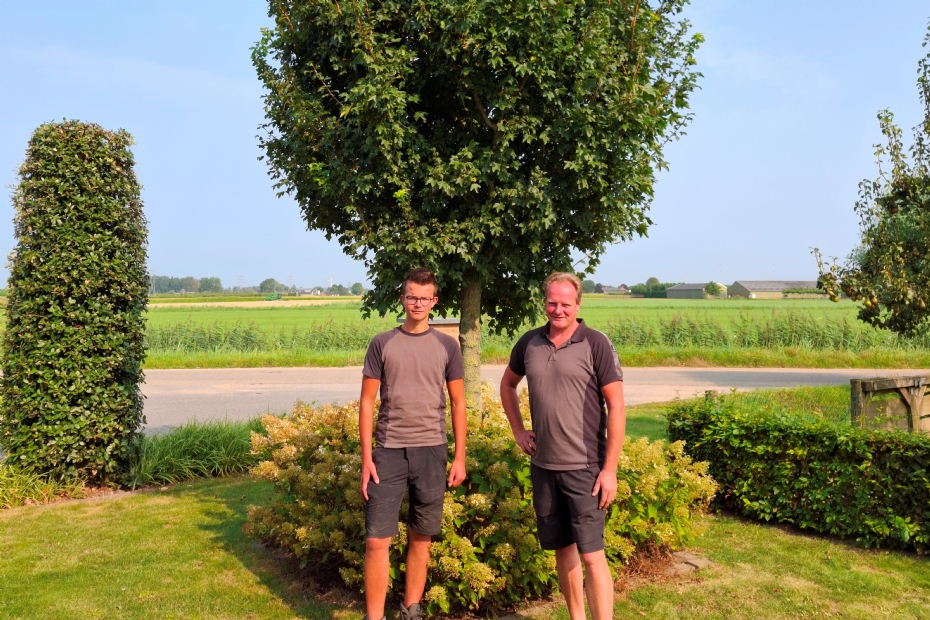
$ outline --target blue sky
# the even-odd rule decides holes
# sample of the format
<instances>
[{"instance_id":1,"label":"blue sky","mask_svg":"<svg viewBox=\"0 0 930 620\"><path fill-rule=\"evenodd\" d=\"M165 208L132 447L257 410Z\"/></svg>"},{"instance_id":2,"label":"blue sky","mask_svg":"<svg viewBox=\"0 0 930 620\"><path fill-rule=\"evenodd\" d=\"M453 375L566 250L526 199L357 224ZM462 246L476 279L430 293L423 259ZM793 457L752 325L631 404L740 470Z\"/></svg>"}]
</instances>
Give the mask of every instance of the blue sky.
<instances>
[{"instance_id":1,"label":"blue sky","mask_svg":"<svg viewBox=\"0 0 930 620\"><path fill-rule=\"evenodd\" d=\"M930 12L927 2L696 0L686 14L707 39L697 58L704 77L691 105L696 118L683 139L666 149L671 171L660 174L651 216L655 223L649 237L609 248L593 279L608 284L637 283L653 275L666 281L758 279L813 279L817 273L808 249L816 245L829 255L845 256L857 241L858 223L852 209L860 180L876 176L872 145L880 140L876 111L889 107L908 134L921 113L915 84L917 60L928 51L921 46ZM220 276L228 287L241 275L247 285L271 277L305 286L364 281L366 271L318 233L306 231L295 202L274 196L255 138L262 118L261 90L250 62L249 49L269 21L263 1L55 2L28 3L0 0L0 185L13 185L29 136L40 123L65 117L92 121L109 128L127 128L136 138L135 155L150 227L149 270L160 275ZM0 250L6 255L14 246L9 190L5 189L0 206Z\"/></svg>"}]
</instances>

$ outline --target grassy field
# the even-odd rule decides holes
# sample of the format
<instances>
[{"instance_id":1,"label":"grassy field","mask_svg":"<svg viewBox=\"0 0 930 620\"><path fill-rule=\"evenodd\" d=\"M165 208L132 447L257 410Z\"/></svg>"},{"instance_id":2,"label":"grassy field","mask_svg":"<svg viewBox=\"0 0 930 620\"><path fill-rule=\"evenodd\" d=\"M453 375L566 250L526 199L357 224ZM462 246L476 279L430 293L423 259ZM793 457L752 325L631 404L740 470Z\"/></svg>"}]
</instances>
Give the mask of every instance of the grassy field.
<instances>
[{"instance_id":1,"label":"grassy field","mask_svg":"<svg viewBox=\"0 0 930 620\"><path fill-rule=\"evenodd\" d=\"M930 340L906 341L857 321L858 306L848 300L835 304L825 300L679 300L586 296L580 315L593 327L606 332L614 342L625 366L703 366L841 368L930 368ZM253 307L181 307L170 304L152 305L148 311L149 351L146 368L200 368L290 366L337 366L361 364L368 341L374 334L396 326L396 314L362 320L359 301L342 299L318 306L275 306L275 302L256 301ZM506 363L514 338L484 334L482 353L484 363Z\"/></svg>"},{"instance_id":2,"label":"grassy field","mask_svg":"<svg viewBox=\"0 0 930 620\"><path fill-rule=\"evenodd\" d=\"M269 484L245 478L227 478L186 483L116 498L67 502L40 508L19 508L0 512L0 619L39 619L194 618L205 620L230 618L358 620L364 614L359 593L326 590L286 559L241 535L247 505L268 503L274 491ZM848 618L930 618L930 561L912 554L866 550L832 539L801 534L790 529L764 525L722 515L708 516L708 531L691 551L714 561L715 565L684 577L659 577L619 592L615 614L619 617L721 619L725 618L780 619L831 617ZM630 407L628 431L630 436L665 437L665 424L661 405ZM566 620L566 609L557 602L535 618Z\"/></svg>"},{"instance_id":3,"label":"grassy field","mask_svg":"<svg viewBox=\"0 0 930 620\"><path fill-rule=\"evenodd\" d=\"M624 318L632 318L647 321L683 315L708 318L724 321L736 320L742 315L759 319L765 319L794 312L835 319L855 318L859 306L847 300L836 303L823 300L697 300L633 299L617 296L590 296L584 298L582 311L578 314L594 327L605 327L609 322ZM252 322L261 329L290 328L303 328L326 322L361 321L360 301L338 301L324 306L284 307L274 308L274 302L257 302L255 308L190 307L174 308L160 305L150 308L148 315L149 326L158 327L187 320L206 325L215 323ZM393 325L397 315L389 315L383 319L377 317L369 320Z\"/></svg>"}]
</instances>

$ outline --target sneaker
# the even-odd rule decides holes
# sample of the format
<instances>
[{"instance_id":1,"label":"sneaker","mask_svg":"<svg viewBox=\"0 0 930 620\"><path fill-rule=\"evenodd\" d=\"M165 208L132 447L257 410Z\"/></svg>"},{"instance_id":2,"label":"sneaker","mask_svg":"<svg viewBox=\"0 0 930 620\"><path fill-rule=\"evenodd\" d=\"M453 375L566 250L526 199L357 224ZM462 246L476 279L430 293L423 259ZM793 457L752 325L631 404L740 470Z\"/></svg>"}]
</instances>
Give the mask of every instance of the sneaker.
<instances>
[{"instance_id":1,"label":"sneaker","mask_svg":"<svg viewBox=\"0 0 930 620\"><path fill-rule=\"evenodd\" d=\"M402 603L400 606L400 610L398 620L423 620L423 615L419 603L415 603L405 608Z\"/></svg>"}]
</instances>

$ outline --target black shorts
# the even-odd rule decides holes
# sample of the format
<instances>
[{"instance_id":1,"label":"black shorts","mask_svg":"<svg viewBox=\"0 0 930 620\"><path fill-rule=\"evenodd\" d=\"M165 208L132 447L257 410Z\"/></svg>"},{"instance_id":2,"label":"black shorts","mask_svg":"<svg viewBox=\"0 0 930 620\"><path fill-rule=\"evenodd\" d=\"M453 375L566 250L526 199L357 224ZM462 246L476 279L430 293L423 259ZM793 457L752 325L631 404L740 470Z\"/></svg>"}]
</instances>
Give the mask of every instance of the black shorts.
<instances>
[{"instance_id":1,"label":"black shorts","mask_svg":"<svg viewBox=\"0 0 930 620\"><path fill-rule=\"evenodd\" d=\"M533 502L537 517L537 529L542 549L555 550L576 544L580 553L589 553L604 549L604 535L606 511L598 508L599 496L591 495L601 468L595 465L583 469L564 471L550 470L531 465L531 476L533 487Z\"/></svg>"},{"instance_id":2,"label":"black shorts","mask_svg":"<svg viewBox=\"0 0 930 620\"><path fill-rule=\"evenodd\" d=\"M367 489L369 498L366 504L366 538L388 538L398 534L399 513L404 495L409 486L408 526L420 534L434 536L441 532L443 503L446 489L446 470L448 449L446 445L426 447L396 448L374 448L372 456L380 482L369 481Z\"/></svg>"}]
</instances>

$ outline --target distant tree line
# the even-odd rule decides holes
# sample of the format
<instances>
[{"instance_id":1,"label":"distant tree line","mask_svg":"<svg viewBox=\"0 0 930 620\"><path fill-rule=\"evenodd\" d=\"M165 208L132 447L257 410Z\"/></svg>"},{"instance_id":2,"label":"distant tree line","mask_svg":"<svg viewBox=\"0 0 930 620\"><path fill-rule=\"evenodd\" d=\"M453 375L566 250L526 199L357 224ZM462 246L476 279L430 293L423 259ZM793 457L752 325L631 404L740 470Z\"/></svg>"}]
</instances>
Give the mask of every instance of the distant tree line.
<instances>
[{"instance_id":1,"label":"distant tree line","mask_svg":"<svg viewBox=\"0 0 930 620\"><path fill-rule=\"evenodd\" d=\"M656 277L651 277L644 283L636 284L629 288L632 295L641 295L646 298L667 298L667 289L678 284L674 282L668 283L662 283Z\"/></svg>"},{"instance_id":2,"label":"distant tree line","mask_svg":"<svg viewBox=\"0 0 930 620\"><path fill-rule=\"evenodd\" d=\"M220 277L206 277L198 279L191 276L183 277L160 276L154 275L150 277L150 292L157 294L160 293L190 293L199 292L203 293L212 292L223 292L223 287Z\"/></svg>"}]
</instances>

